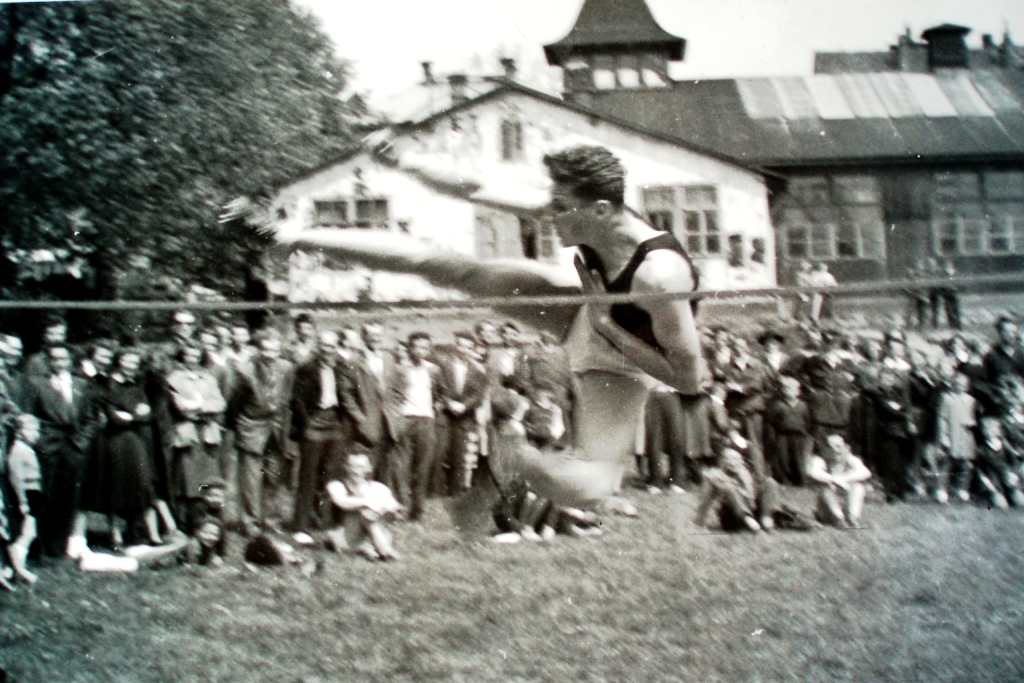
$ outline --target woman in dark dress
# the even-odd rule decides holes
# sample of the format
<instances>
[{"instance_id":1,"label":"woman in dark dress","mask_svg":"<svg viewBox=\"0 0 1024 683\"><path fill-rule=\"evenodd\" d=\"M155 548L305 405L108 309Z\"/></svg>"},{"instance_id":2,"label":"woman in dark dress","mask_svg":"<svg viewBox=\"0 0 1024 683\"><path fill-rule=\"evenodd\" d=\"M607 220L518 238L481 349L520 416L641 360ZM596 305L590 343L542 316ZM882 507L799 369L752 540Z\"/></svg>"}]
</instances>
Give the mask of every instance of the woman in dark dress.
<instances>
[{"instance_id":1,"label":"woman in dark dress","mask_svg":"<svg viewBox=\"0 0 1024 683\"><path fill-rule=\"evenodd\" d=\"M112 539L115 546L122 545L121 534L113 518L116 514L130 523L142 515L149 543L161 544L157 523L155 473L153 460L150 422L152 413L143 384L139 380L140 352L129 347L119 352L115 367L102 394L101 406L106 419L102 449L97 475L96 510L111 516Z\"/></svg>"}]
</instances>

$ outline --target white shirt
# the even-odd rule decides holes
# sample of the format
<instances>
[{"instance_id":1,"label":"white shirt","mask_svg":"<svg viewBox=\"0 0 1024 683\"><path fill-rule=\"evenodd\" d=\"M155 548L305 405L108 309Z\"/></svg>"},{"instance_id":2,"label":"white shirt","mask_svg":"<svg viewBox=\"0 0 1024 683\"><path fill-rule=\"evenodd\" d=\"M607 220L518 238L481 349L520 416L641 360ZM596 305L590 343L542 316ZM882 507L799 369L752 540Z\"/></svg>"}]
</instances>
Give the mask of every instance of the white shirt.
<instances>
[{"instance_id":1,"label":"white shirt","mask_svg":"<svg viewBox=\"0 0 1024 683\"><path fill-rule=\"evenodd\" d=\"M432 383L429 364L424 363L418 366L408 366L405 370L407 384L405 394L405 398L401 410L402 416L434 418Z\"/></svg>"},{"instance_id":2,"label":"white shirt","mask_svg":"<svg viewBox=\"0 0 1024 683\"><path fill-rule=\"evenodd\" d=\"M65 371L58 374L52 375L50 379L51 386L62 395L66 403L70 405L73 399L72 382L71 372Z\"/></svg>"},{"instance_id":3,"label":"white shirt","mask_svg":"<svg viewBox=\"0 0 1024 683\"><path fill-rule=\"evenodd\" d=\"M322 363L320 367L321 388L320 409L329 409L338 405L334 368Z\"/></svg>"},{"instance_id":4,"label":"white shirt","mask_svg":"<svg viewBox=\"0 0 1024 683\"><path fill-rule=\"evenodd\" d=\"M465 381L468 370L468 365L462 360L457 358L452 361L452 366L454 374L455 386L455 392L461 396L465 386Z\"/></svg>"},{"instance_id":5,"label":"white shirt","mask_svg":"<svg viewBox=\"0 0 1024 683\"><path fill-rule=\"evenodd\" d=\"M377 379L380 389L384 390L384 363L383 356L368 349L365 353L365 359L367 367L370 371Z\"/></svg>"}]
</instances>

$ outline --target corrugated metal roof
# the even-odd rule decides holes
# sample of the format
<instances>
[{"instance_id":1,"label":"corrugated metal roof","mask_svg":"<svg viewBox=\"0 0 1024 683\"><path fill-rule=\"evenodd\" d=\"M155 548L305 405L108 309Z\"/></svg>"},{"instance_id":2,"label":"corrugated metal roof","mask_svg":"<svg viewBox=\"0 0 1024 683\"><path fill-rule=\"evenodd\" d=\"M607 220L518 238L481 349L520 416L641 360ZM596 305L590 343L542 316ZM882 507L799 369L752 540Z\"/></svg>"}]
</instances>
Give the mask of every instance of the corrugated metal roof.
<instances>
[{"instance_id":1,"label":"corrugated metal roof","mask_svg":"<svg viewBox=\"0 0 1024 683\"><path fill-rule=\"evenodd\" d=\"M596 92L593 109L760 165L836 160L842 161L993 156L1024 158L1024 71L997 68L982 70L954 69L925 74L896 72L825 74L784 78L755 78L675 82L670 89Z\"/></svg>"}]
</instances>

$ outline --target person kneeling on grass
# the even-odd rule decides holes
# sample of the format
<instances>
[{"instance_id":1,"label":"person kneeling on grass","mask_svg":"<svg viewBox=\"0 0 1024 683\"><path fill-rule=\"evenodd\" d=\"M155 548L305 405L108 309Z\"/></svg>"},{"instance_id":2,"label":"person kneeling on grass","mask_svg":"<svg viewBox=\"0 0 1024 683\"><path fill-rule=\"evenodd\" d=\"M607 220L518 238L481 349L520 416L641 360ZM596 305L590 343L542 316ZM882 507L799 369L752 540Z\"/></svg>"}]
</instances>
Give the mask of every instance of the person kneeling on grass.
<instances>
[{"instance_id":1,"label":"person kneeling on grass","mask_svg":"<svg viewBox=\"0 0 1024 683\"><path fill-rule=\"evenodd\" d=\"M368 456L363 454L350 454L347 459L345 475L343 481L333 481L327 484L326 489L332 503L343 512L343 526L328 533L329 539L336 550L345 549L363 554L366 558L396 561L400 559L392 545L392 535L385 525L385 520L398 514L403 510L388 487L381 483L368 479L373 469Z\"/></svg>"},{"instance_id":2,"label":"person kneeling on grass","mask_svg":"<svg viewBox=\"0 0 1024 683\"><path fill-rule=\"evenodd\" d=\"M842 436L837 434L827 436L825 447L822 454L811 457L806 474L807 478L819 489L817 507L815 516L820 523L841 528L858 528L866 494L866 487L863 482L871 478L872 474L860 459L853 455Z\"/></svg>"}]
</instances>

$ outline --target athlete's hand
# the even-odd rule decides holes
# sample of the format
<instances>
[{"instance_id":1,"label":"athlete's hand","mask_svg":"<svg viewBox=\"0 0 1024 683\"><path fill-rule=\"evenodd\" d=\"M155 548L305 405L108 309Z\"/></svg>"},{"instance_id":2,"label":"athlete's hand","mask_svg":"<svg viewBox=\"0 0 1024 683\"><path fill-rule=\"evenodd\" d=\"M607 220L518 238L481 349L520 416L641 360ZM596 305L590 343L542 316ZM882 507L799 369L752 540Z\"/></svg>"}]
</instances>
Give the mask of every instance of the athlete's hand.
<instances>
[{"instance_id":1,"label":"athlete's hand","mask_svg":"<svg viewBox=\"0 0 1024 683\"><path fill-rule=\"evenodd\" d=\"M587 294L598 294L605 293L606 289L599 273L587 269L581 257L577 254L574 259L574 264L581 281L583 292ZM611 323L611 304L590 302L587 307L591 323L599 332Z\"/></svg>"}]
</instances>

